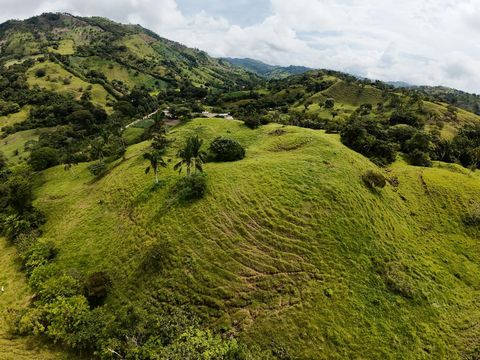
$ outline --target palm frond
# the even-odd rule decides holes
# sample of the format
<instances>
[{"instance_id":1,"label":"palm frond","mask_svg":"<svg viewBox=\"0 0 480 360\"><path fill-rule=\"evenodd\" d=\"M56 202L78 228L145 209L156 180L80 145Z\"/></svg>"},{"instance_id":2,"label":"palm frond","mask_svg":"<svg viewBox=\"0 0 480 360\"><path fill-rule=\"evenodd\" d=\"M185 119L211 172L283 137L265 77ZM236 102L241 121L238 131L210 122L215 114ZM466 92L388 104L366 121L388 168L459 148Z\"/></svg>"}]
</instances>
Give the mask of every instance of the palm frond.
<instances>
[{"instance_id":1,"label":"palm frond","mask_svg":"<svg viewBox=\"0 0 480 360\"><path fill-rule=\"evenodd\" d=\"M181 173L183 164L183 160L179 162L174 166L174 170L176 170L174 171L179 170L179 173Z\"/></svg>"}]
</instances>

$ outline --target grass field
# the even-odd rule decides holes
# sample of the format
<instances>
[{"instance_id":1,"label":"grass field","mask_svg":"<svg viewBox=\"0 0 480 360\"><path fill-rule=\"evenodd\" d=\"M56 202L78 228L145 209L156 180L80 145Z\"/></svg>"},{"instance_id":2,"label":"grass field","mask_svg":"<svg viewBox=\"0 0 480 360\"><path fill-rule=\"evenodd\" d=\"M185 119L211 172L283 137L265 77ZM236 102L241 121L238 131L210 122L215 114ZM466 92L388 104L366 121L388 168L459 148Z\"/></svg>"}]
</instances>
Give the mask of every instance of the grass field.
<instances>
[{"instance_id":1,"label":"grass field","mask_svg":"<svg viewBox=\"0 0 480 360\"><path fill-rule=\"evenodd\" d=\"M34 141L38 140L38 138L42 131L45 131L45 129L34 129L30 130L20 131L10 135L3 139L0 139L0 150L7 158L9 162L14 164L19 162L26 157L27 153L24 148L25 144L29 141Z\"/></svg>"},{"instance_id":2,"label":"grass field","mask_svg":"<svg viewBox=\"0 0 480 360\"><path fill-rule=\"evenodd\" d=\"M109 81L115 81L113 80L122 81L130 91L133 87L138 86L155 87L156 83L156 79L149 75L134 71L135 70L129 70L125 67L113 61L106 60L96 57L82 58L73 58L75 63L87 69L99 71L104 74Z\"/></svg>"},{"instance_id":3,"label":"grass field","mask_svg":"<svg viewBox=\"0 0 480 360\"><path fill-rule=\"evenodd\" d=\"M28 83L31 87L37 85L42 88L53 91L72 94L75 98L79 99L84 92L88 91L88 87L91 87L92 101L96 105L101 106L107 109L107 100L109 96L108 92L99 84L90 84L75 76L56 63L48 61L47 62L34 65L27 73ZM47 75L43 77L37 77L35 72L39 69L44 69Z\"/></svg>"},{"instance_id":4,"label":"grass field","mask_svg":"<svg viewBox=\"0 0 480 360\"><path fill-rule=\"evenodd\" d=\"M68 270L85 272L105 270L112 274L114 285L108 304L113 310L123 301L150 301L192 305L213 329L232 329L246 342L288 353L295 358L345 359L358 357L375 359L466 358L477 352L475 340L480 334L475 325L480 317L477 301L480 291L480 252L477 229L464 227L462 217L480 196L480 176L454 166L439 164L430 169L411 167L400 160L384 172L388 177L398 177L399 187L388 186L378 194L363 186L361 177L365 170L377 168L363 157L340 144L337 135L287 126L283 135L271 132L281 125L269 125L253 131L238 122L215 119L198 119L174 130L170 136L176 140L167 158L172 158L185 135L196 133L208 143L217 135L226 135L239 140L247 149L247 158L237 163L212 163L205 166L210 190L204 200L188 205L181 205L172 200L170 189L179 177L171 168L162 171L163 187L155 192L150 191L153 178L144 174L146 164L141 155L149 144L142 143L129 147L125 160L120 160L103 179L94 182L84 163L67 172L60 167L45 171L36 191L36 204L47 216L44 237L53 240L59 247L58 263ZM141 270L150 253L159 250L164 254L162 263L150 271Z\"/></svg>"},{"instance_id":5,"label":"grass field","mask_svg":"<svg viewBox=\"0 0 480 360\"><path fill-rule=\"evenodd\" d=\"M381 91L371 86L366 86L362 88L355 84L349 84L343 81L339 81L323 92L322 93L324 96L329 97L336 99L342 99L342 102L352 105L357 107L363 104L370 104L375 105L382 101L382 95Z\"/></svg>"},{"instance_id":6,"label":"grass field","mask_svg":"<svg viewBox=\"0 0 480 360\"><path fill-rule=\"evenodd\" d=\"M50 47L49 46L49 51L60 54L61 55L73 55L75 52L75 42L71 39L64 39L59 42L58 47L57 49Z\"/></svg>"},{"instance_id":7,"label":"grass field","mask_svg":"<svg viewBox=\"0 0 480 360\"><path fill-rule=\"evenodd\" d=\"M26 120L28 117L30 109L27 105L19 111L19 112L5 116L0 116L0 134L2 134L2 128L7 126L11 126L15 124L20 123Z\"/></svg>"}]
</instances>

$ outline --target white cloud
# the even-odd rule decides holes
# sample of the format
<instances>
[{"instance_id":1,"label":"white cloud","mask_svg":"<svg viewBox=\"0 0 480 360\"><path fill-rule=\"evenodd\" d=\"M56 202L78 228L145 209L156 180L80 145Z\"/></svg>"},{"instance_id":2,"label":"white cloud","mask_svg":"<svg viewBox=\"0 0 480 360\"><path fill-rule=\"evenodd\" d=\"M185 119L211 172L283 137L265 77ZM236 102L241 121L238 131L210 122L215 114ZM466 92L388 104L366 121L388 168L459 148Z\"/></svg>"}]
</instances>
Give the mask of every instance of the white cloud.
<instances>
[{"instance_id":1,"label":"white cloud","mask_svg":"<svg viewBox=\"0 0 480 360\"><path fill-rule=\"evenodd\" d=\"M417 84L446 85L480 93L480 61L480 44L477 40L480 29L480 0L350 0L270 0L269 7L266 0L232 0L229 7L218 0L198 2L191 0L75 0L25 0L21 2L10 0L0 0L1 11L0 20L11 18L23 18L45 11L69 11L77 14L106 16L118 21L139 23L157 32L162 36L205 50L215 56L253 57L267 62L284 65L295 64L354 72L359 75L386 80L402 80ZM248 23L244 21L250 13L257 20L259 11L264 19ZM241 16L236 19L234 14L242 12Z\"/></svg>"}]
</instances>

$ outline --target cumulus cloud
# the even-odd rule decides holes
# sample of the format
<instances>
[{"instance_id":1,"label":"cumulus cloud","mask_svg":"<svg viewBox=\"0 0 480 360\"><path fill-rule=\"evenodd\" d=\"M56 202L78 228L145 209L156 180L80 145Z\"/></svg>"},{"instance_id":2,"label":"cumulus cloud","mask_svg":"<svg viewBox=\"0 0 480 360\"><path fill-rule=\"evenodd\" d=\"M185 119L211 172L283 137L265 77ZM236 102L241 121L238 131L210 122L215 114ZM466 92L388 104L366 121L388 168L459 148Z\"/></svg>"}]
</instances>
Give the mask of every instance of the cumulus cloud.
<instances>
[{"instance_id":1,"label":"cumulus cloud","mask_svg":"<svg viewBox=\"0 0 480 360\"><path fill-rule=\"evenodd\" d=\"M215 56L249 57L280 65L304 65L317 68L328 68L351 72L361 76L384 80L403 80L414 84L445 85L480 93L480 76L476 73L480 66L480 45L477 40L479 32L480 4L479 0L341 0L209 0L200 2L195 0L70 0L0 0L1 11L0 21L12 18L24 18L46 11L67 11L76 14L105 16L121 22L138 23L155 31L163 36L206 51Z\"/></svg>"}]
</instances>

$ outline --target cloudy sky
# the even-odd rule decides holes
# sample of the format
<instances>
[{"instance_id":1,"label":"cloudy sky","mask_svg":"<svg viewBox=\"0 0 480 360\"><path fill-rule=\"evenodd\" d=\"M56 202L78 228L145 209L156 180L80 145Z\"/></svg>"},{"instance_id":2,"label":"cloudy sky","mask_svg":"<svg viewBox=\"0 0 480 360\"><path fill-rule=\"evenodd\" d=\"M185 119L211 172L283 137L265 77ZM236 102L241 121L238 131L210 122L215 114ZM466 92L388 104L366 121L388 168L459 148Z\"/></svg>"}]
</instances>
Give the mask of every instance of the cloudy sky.
<instances>
[{"instance_id":1,"label":"cloudy sky","mask_svg":"<svg viewBox=\"0 0 480 360\"><path fill-rule=\"evenodd\" d=\"M445 85L480 94L480 0L250 0L19 0L0 0L0 21L16 18L25 18L48 11L65 11L81 15L100 15L126 23L138 23L155 31L160 35L206 51L214 56L251 57L273 64L286 65L292 64L340 70L374 79L405 81L414 84Z\"/></svg>"}]
</instances>

